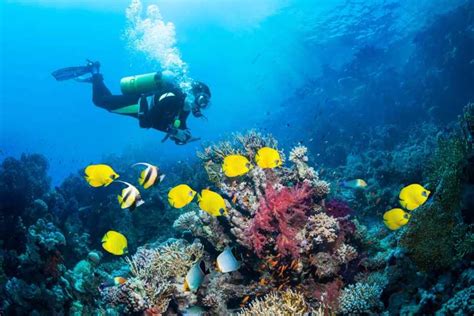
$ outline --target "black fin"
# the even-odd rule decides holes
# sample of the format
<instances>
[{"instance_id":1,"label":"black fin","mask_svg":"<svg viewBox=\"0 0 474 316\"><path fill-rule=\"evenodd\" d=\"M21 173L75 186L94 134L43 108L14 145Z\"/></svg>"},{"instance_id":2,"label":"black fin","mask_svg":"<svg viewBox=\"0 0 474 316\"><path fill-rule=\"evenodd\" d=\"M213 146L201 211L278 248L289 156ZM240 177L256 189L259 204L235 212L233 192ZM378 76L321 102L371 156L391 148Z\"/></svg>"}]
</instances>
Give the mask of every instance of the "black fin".
<instances>
[{"instance_id":1,"label":"black fin","mask_svg":"<svg viewBox=\"0 0 474 316\"><path fill-rule=\"evenodd\" d=\"M76 78L84 75L91 72L92 68L89 64L85 66L68 67L60 69L59 69L53 72L52 71L52 76L58 81L63 81Z\"/></svg>"}]
</instances>

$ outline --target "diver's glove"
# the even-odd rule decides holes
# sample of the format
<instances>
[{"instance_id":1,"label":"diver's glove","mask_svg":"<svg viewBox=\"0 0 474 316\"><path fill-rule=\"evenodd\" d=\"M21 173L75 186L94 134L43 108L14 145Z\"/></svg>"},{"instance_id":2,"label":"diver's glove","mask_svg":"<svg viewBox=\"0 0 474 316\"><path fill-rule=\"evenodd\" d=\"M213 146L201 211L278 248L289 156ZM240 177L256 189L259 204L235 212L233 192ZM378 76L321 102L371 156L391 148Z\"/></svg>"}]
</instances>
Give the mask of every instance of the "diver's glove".
<instances>
[{"instance_id":1,"label":"diver's glove","mask_svg":"<svg viewBox=\"0 0 474 316\"><path fill-rule=\"evenodd\" d=\"M175 128L173 132L170 136L171 140L172 140L178 145L182 145L187 144L192 137L191 138L191 134L189 130L176 129Z\"/></svg>"},{"instance_id":2,"label":"diver's glove","mask_svg":"<svg viewBox=\"0 0 474 316\"><path fill-rule=\"evenodd\" d=\"M184 145L191 142L199 140L201 138L193 138L190 131L188 129L184 130L176 128L171 126L168 130L167 134L165 137L162 142L167 141L165 140L169 138L172 140L178 145Z\"/></svg>"}]
</instances>

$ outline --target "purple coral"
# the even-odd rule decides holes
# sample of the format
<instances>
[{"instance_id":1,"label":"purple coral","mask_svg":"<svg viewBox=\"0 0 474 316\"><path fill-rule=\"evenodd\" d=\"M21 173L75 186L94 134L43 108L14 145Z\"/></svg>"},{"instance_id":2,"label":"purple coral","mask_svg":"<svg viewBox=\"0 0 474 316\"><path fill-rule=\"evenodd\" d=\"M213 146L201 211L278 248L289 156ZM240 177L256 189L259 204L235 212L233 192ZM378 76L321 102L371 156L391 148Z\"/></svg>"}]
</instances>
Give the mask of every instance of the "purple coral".
<instances>
[{"instance_id":1,"label":"purple coral","mask_svg":"<svg viewBox=\"0 0 474 316\"><path fill-rule=\"evenodd\" d=\"M312 190L310 186L306 184L299 185L291 188L287 187L283 187L279 190L274 189L271 184L267 184L264 195L260 202L259 208L251 222L247 232L248 241L255 249L258 256L262 257L265 247L271 243L271 234L275 235L276 239L276 247L279 253L283 255L290 255L295 258L299 256L299 246L296 237L297 233L304 225L308 217L308 212L311 208L311 200Z\"/></svg>"},{"instance_id":2,"label":"purple coral","mask_svg":"<svg viewBox=\"0 0 474 316\"><path fill-rule=\"evenodd\" d=\"M341 218L346 217L352 214L353 210L348 206L348 204L340 200L336 199L332 199L332 200L326 203L326 213L336 218Z\"/></svg>"}]
</instances>

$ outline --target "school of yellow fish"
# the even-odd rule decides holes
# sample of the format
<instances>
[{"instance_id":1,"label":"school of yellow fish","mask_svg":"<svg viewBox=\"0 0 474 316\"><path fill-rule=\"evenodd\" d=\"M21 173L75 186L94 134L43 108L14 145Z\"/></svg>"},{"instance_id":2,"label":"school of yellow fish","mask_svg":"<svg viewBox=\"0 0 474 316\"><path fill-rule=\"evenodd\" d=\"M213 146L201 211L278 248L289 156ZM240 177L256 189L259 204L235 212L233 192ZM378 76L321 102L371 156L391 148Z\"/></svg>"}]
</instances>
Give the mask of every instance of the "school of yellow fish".
<instances>
[{"instance_id":1,"label":"school of yellow fish","mask_svg":"<svg viewBox=\"0 0 474 316\"><path fill-rule=\"evenodd\" d=\"M141 197L139 190L133 185L128 182L117 180L120 176L111 166L104 164L88 165L84 171L84 179L93 187L106 187L113 183L119 183L125 186L117 196L118 203L122 209L127 209L131 211L145 203ZM207 188L203 189L198 193L186 184L179 184L170 189L168 193L168 202L172 207L180 209L190 204L197 194L197 202L200 209L215 217L228 215L226 203L221 195ZM223 159L222 170L227 177L236 177L245 175L253 166L245 156L239 155L229 155ZM121 256L128 253L128 242L126 237L118 231L110 230L102 237L102 246L104 250L114 255ZM141 166L145 167L140 173L138 183L146 190L158 183L162 182L165 176L160 173L158 167L145 162L138 162L131 167ZM276 149L266 147L259 149L255 157L255 164L263 169L272 169L282 165L282 158ZM191 267L185 278L184 287L185 291L196 291L202 283L207 272L203 260ZM240 263L233 254L231 248L227 247L217 256L216 265L218 272L227 273L240 269ZM112 285L119 285L125 283L126 279L122 277L115 277L113 281L108 282Z\"/></svg>"},{"instance_id":2,"label":"school of yellow fish","mask_svg":"<svg viewBox=\"0 0 474 316\"><path fill-rule=\"evenodd\" d=\"M385 225L391 230L396 230L402 227L408 223L410 219L411 215L403 209L410 211L414 210L424 204L427 200L431 192L419 184L411 184L402 188L399 194L399 202L402 208L394 208L384 213L383 218Z\"/></svg>"}]
</instances>

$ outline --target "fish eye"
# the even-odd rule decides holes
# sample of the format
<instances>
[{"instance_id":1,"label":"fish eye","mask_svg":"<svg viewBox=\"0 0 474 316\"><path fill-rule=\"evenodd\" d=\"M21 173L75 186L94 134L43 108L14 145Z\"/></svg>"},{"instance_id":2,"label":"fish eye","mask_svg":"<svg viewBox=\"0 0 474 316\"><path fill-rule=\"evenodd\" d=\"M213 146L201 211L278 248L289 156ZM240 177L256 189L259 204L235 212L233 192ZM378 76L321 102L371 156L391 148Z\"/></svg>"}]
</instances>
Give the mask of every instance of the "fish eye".
<instances>
[{"instance_id":1,"label":"fish eye","mask_svg":"<svg viewBox=\"0 0 474 316\"><path fill-rule=\"evenodd\" d=\"M219 208L219 213L222 215L224 215L225 212L223 208L221 208L220 210Z\"/></svg>"}]
</instances>

